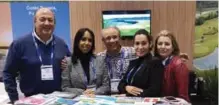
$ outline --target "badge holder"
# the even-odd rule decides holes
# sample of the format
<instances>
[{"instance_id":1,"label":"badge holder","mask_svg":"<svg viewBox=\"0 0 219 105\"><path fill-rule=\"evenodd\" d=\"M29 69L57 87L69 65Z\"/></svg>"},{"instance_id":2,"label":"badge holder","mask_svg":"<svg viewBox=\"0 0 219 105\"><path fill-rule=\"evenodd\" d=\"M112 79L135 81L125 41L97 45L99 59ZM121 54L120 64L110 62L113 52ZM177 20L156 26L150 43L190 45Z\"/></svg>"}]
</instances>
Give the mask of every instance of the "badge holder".
<instances>
[{"instance_id":1,"label":"badge holder","mask_svg":"<svg viewBox=\"0 0 219 105\"><path fill-rule=\"evenodd\" d=\"M53 68L52 65L42 65L41 68L41 80L54 80L53 72Z\"/></svg>"},{"instance_id":2,"label":"badge holder","mask_svg":"<svg viewBox=\"0 0 219 105\"><path fill-rule=\"evenodd\" d=\"M117 93L118 91L118 86L121 79L111 79L111 92L113 93Z\"/></svg>"}]
</instances>

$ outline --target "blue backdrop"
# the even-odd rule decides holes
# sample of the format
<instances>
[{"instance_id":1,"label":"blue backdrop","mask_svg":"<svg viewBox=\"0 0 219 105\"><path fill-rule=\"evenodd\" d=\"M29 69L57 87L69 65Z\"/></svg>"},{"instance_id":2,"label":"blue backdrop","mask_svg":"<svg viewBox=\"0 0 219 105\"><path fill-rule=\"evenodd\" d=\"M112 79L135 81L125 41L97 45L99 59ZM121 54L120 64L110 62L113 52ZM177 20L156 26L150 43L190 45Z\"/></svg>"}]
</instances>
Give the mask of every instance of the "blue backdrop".
<instances>
[{"instance_id":1,"label":"blue backdrop","mask_svg":"<svg viewBox=\"0 0 219 105\"><path fill-rule=\"evenodd\" d=\"M21 36L29 33L32 32L33 28L34 24L33 26L34 15L36 10L41 7L46 7L50 8L55 12L56 20L56 25L55 29L54 34L62 38L66 43L70 49L71 52L71 45L70 28L69 9L69 2L65 1L60 1L58 2L11 2L10 7L11 5L11 13L12 23L13 39L16 39Z\"/></svg>"}]
</instances>

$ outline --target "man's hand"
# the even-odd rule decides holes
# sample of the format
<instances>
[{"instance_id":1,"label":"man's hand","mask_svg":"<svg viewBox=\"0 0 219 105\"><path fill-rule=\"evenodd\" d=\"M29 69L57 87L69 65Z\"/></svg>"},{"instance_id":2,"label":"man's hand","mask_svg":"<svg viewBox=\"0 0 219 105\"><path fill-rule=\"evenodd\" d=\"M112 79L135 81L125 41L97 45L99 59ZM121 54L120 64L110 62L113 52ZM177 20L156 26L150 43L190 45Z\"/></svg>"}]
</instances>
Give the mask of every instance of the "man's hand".
<instances>
[{"instance_id":1,"label":"man's hand","mask_svg":"<svg viewBox=\"0 0 219 105\"><path fill-rule=\"evenodd\" d=\"M15 102L19 100L17 99L12 101L11 101L6 104L13 105L14 105Z\"/></svg>"},{"instance_id":2,"label":"man's hand","mask_svg":"<svg viewBox=\"0 0 219 105\"><path fill-rule=\"evenodd\" d=\"M67 59L66 61L67 56L64 56L64 57L61 62L61 69L64 70L67 68Z\"/></svg>"},{"instance_id":3,"label":"man's hand","mask_svg":"<svg viewBox=\"0 0 219 105\"><path fill-rule=\"evenodd\" d=\"M140 95L141 93L142 91L143 93L143 90L134 86L126 86L125 88L128 93L133 95L136 96Z\"/></svg>"}]
</instances>

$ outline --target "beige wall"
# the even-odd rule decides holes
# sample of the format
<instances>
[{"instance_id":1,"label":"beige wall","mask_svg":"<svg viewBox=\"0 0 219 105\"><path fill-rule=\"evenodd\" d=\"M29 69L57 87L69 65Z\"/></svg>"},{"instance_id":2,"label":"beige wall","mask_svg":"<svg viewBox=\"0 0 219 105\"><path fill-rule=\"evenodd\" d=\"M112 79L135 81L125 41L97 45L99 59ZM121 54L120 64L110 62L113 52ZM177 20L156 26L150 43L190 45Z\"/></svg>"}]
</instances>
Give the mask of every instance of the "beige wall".
<instances>
[{"instance_id":1,"label":"beige wall","mask_svg":"<svg viewBox=\"0 0 219 105\"><path fill-rule=\"evenodd\" d=\"M12 32L11 17L10 7L10 3L8 2L1 2L0 5L0 15L1 13L0 25L1 29L0 27L0 49L7 49L10 44L11 43L13 39Z\"/></svg>"},{"instance_id":2,"label":"beige wall","mask_svg":"<svg viewBox=\"0 0 219 105\"><path fill-rule=\"evenodd\" d=\"M192 57L193 49L194 30L196 6L196 2L194 1L71 1L69 5L70 5L70 11L71 27L72 41L73 39L75 34L78 29L83 27L87 27L93 30L96 36L96 52L99 52L104 50L104 45L102 44L100 32L102 28L102 11L105 10L138 10L151 9L152 13L152 35L155 36L159 31L163 29L167 29L173 32L175 35L180 47L182 53L183 52L187 52L191 59ZM131 40L123 40L122 43L123 45L132 46L133 41ZM192 63L192 59L189 62L189 67L191 68Z\"/></svg>"}]
</instances>

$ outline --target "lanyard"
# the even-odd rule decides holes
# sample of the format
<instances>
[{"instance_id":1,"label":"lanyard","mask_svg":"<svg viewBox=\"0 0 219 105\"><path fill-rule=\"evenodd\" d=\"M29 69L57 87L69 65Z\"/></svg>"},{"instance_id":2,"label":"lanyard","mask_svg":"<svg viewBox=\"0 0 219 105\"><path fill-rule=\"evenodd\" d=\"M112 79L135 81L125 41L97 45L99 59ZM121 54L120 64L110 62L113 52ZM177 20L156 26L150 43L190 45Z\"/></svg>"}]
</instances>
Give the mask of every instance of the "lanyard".
<instances>
[{"instance_id":1,"label":"lanyard","mask_svg":"<svg viewBox=\"0 0 219 105\"><path fill-rule=\"evenodd\" d=\"M107 55L105 61L106 59L107 66L109 73L109 77L112 78L113 78L113 72L111 62L110 64L111 57ZM123 63L125 62L121 62L120 67L120 71L119 69L120 74L120 78L121 78L123 69ZM124 51L122 50L120 58L120 61L123 61L124 59ZM116 66L116 65L115 64L115 66Z\"/></svg>"},{"instance_id":2,"label":"lanyard","mask_svg":"<svg viewBox=\"0 0 219 105\"><path fill-rule=\"evenodd\" d=\"M94 66L94 59L95 58L91 57L90 63L94 76L93 78L95 81L96 77L96 68ZM89 82L87 79L87 76L84 70L84 77L85 81L84 82L85 86L88 86ZM91 80L91 79L90 78L90 80Z\"/></svg>"},{"instance_id":3,"label":"lanyard","mask_svg":"<svg viewBox=\"0 0 219 105\"><path fill-rule=\"evenodd\" d=\"M143 64L142 63L134 73L131 79L130 84L130 86L133 82L134 78L138 71L142 68ZM135 67L134 66L128 74L126 80L127 83L130 83L128 81L130 78L131 73L133 72Z\"/></svg>"},{"instance_id":4,"label":"lanyard","mask_svg":"<svg viewBox=\"0 0 219 105\"><path fill-rule=\"evenodd\" d=\"M42 59L39 47L33 34L33 39L37 52L39 59L42 65L43 65ZM54 43L52 40L52 44L51 57L50 55L51 60L50 58L51 61L50 62L52 66L53 64L54 51L53 47Z\"/></svg>"}]
</instances>

